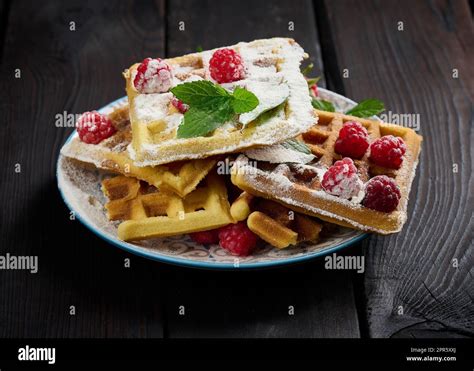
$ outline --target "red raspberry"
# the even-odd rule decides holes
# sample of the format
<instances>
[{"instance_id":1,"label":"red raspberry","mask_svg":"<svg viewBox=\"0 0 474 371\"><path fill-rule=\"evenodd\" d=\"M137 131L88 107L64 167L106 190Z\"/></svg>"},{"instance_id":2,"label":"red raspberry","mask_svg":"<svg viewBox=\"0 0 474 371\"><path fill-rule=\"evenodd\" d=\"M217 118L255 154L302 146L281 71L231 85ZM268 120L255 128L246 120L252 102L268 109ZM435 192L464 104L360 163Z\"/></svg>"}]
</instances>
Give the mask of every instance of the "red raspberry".
<instances>
[{"instance_id":1,"label":"red raspberry","mask_svg":"<svg viewBox=\"0 0 474 371\"><path fill-rule=\"evenodd\" d=\"M366 186L365 197L362 203L365 207L379 211L386 212L392 212L397 208L401 195L398 187L394 180L384 175L379 175L369 180Z\"/></svg>"},{"instance_id":2,"label":"red raspberry","mask_svg":"<svg viewBox=\"0 0 474 371\"><path fill-rule=\"evenodd\" d=\"M195 241L197 243L205 245L210 244L217 244L219 241L218 233L218 229L213 230L196 232L190 234L191 239Z\"/></svg>"},{"instance_id":3,"label":"red raspberry","mask_svg":"<svg viewBox=\"0 0 474 371\"><path fill-rule=\"evenodd\" d=\"M402 138L391 135L387 135L380 138L373 142L370 147L370 159L374 164L385 167L395 169L399 169L403 161L403 156L406 151L406 146Z\"/></svg>"},{"instance_id":4,"label":"red raspberry","mask_svg":"<svg viewBox=\"0 0 474 371\"><path fill-rule=\"evenodd\" d=\"M336 140L335 147L335 151L339 154L344 156L348 156L352 158L359 159L364 155L368 147L369 147L368 134L367 130L358 122L354 121L347 121L343 126L339 133L338 139Z\"/></svg>"},{"instance_id":5,"label":"red raspberry","mask_svg":"<svg viewBox=\"0 0 474 371\"><path fill-rule=\"evenodd\" d=\"M339 161L336 161L324 174L321 184L324 190L328 193L345 199L349 199L354 196L358 195L363 186L362 182L358 176L357 171L352 159L346 157Z\"/></svg>"},{"instance_id":6,"label":"red raspberry","mask_svg":"<svg viewBox=\"0 0 474 371\"><path fill-rule=\"evenodd\" d=\"M136 89L141 93L159 93L166 92L172 87L172 74L170 66L165 62L159 58L154 59L150 58L146 58L138 67L133 83Z\"/></svg>"},{"instance_id":7,"label":"red raspberry","mask_svg":"<svg viewBox=\"0 0 474 371\"><path fill-rule=\"evenodd\" d=\"M316 83L312 85L311 84L310 90L312 94L314 97L318 97L318 92L317 85Z\"/></svg>"},{"instance_id":8,"label":"red raspberry","mask_svg":"<svg viewBox=\"0 0 474 371\"><path fill-rule=\"evenodd\" d=\"M209 62L209 68L211 76L216 82L221 83L226 83L235 81L240 80L244 77L244 69L240 55L231 49L226 48L215 51L212 57Z\"/></svg>"},{"instance_id":9,"label":"red raspberry","mask_svg":"<svg viewBox=\"0 0 474 371\"><path fill-rule=\"evenodd\" d=\"M97 144L114 134L116 130L111 121L107 116L101 114L96 111L86 112L81 115L76 124L79 137L83 142L90 144Z\"/></svg>"},{"instance_id":10,"label":"red raspberry","mask_svg":"<svg viewBox=\"0 0 474 371\"><path fill-rule=\"evenodd\" d=\"M219 234L220 246L225 249L229 251L231 254L239 256L246 256L250 254L256 246L258 239L256 235L248 228L245 222L239 222L235 224L230 224L224 227L219 230Z\"/></svg>"},{"instance_id":11,"label":"red raspberry","mask_svg":"<svg viewBox=\"0 0 474 371\"><path fill-rule=\"evenodd\" d=\"M177 110L183 114L187 111L188 111L189 107L188 105L184 103L180 100L174 97L173 97L171 101L171 103Z\"/></svg>"}]
</instances>

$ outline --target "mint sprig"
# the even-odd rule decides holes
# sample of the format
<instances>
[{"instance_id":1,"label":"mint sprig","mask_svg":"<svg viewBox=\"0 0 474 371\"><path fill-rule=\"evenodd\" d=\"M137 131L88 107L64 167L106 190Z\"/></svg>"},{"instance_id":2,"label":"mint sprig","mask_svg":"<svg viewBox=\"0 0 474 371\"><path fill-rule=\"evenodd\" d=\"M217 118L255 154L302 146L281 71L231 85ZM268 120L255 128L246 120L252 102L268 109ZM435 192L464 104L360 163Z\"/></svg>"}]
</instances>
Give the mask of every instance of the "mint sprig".
<instances>
[{"instance_id":1,"label":"mint sprig","mask_svg":"<svg viewBox=\"0 0 474 371\"><path fill-rule=\"evenodd\" d=\"M304 76L306 76L311 72L314 67L314 65L312 62L308 64L301 72Z\"/></svg>"},{"instance_id":2,"label":"mint sprig","mask_svg":"<svg viewBox=\"0 0 474 371\"><path fill-rule=\"evenodd\" d=\"M229 99L230 94L222 87L205 80L186 83L178 85L171 89L171 92L180 100L184 103L196 107L202 107L206 106L217 105Z\"/></svg>"},{"instance_id":3,"label":"mint sprig","mask_svg":"<svg viewBox=\"0 0 474 371\"><path fill-rule=\"evenodd\" d=\"M177 138L188 138L206 135L233 118L235 115L251 111L257 107L259 103L258 98L252 93L244 88L236 87L232 94L220 86L209 81L202 80L181 84L171 89L171 92L180 100L184 103L189 105L190 109L184 114L184 120L178 128L177 133Z\"/></svg>"},{"instance_id":4,"label":"mint sprig","mask_svg":"<svg viewBox=\"0 0 474 371\"><path fill-rule=\"evenodd\" d=\"M306 154L311 155L312 153L310 149L306 144L295 139L290 139L286 141L281 143L282 146L288 149L294 150Z\"/></svg>"},{"instance_id":5,"label":"mint sprig","mask_svg":"<svg viewBox=\"0 0 474 371\"><path fill-rule=\"evenodd\" d=\"M379 114L385 110L385 107L383 102L377 99L367 99L362 101L354 107L346 112L346 114L354 116L363 118L367 118Z\"/></svg>"},{"instance_id":6,"label":"mint sprig","mask_svg":"<svg viewBox=\"0 0 474 371\"><path fill-rule=\"evenodd\" d=\"M279 105L269 110L265 111L259 115L257 117L254 121L255 125L256 126L260 125L274 117L282 110L284 109L285 103L286 102L284 102Z\"/></svg>"},{"instance_id":7,"label":"mint sprig","mask_svg":"<svg viewBox=\"0 0 474 371\"><path fill-rule=\"evenodd\" d=\"M319 76L315 78L306 78L307 83L309 88L310 88L314 85L318 83L321 78L321 76Z\"/></svg>"},{"instance_id":8,"label":"mint sprig","mask_svg":"<svg viewBox=\"0 0 474 371\"><path fill-rule=\"evenodd\" d=\"M319 110L331 112L335 112L335 106L331 102L319 99L312 98L312 106L315 108Z\"/></svg>"},{"instance_id":9,"label":"mint sprig","mask_svg":"<svg viewBox=\"0 0 474 371\"><path fill-rule=\"evenodd\" d=\"M214 130L233 117L235 113L227 101L221 106L213 108L214 107L200 108L190 107L188 111L185 114L185 121L178 127L177 134L177 138L189 138L203 136Z\"/></svg>"},{"instance_id":10,"label":"mint sprig","mask_svg":"<svg viewBox=\"0 0 474 371\"><path fill-rule=\"evenodd\" d=\"M251 111L257 107L259 103L258 98L252 93L245 89L237 86L233 92L233 100L231 100L231 104L234 112L238 114L247 112Z\"/></svg>"},{"instance_id":11,"label":"mint sprig","mask_svg":"<svg viewBox=\"0 0 474 371\"><path fill-rule=\"evenodd\" d=\"M354 107L345 112L345 114L354 116L362 118L368 118L372 116L377 115L384 111L385 109L384 103L382 101L375 99L367 99L362 101ZM313 107L319 110L331 112L335 112L335 106L331 102L320 99L313 98L312 103Z\"/></svg>"}]
</instances>

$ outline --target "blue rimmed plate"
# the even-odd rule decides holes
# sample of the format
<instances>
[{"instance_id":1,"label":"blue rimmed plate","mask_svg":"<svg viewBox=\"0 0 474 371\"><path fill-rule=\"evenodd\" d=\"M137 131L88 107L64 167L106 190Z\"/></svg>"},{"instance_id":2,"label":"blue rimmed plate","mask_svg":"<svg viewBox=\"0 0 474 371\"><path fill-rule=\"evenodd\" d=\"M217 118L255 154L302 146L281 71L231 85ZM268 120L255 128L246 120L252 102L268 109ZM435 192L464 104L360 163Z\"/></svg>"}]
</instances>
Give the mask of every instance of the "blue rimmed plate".
<instances>
[{"instance_id":1,"label":"blue rimmed plate","mask_svg":"<svg viewBox=\"0 0 474 371\"><path fill-rule=\"evenodd\" d=\"M341 227L330 236L325 237L317 243L305 243L281 250L269 246L265 246L249 257L236 257L229 254L217 245L212 245L208 248L195 243L187 236L178 236L151 240L138 243L130 243L122 241L117 238L117 223L108 222L103 205L106 201L100 188L101 180L110 175L102 171L86 169L74 162L60 155L57 164L57 175L58 187L65 203L78 219L91 231L111 244L134 254L157 261L190 267L210 269L242 269L272 267L300 262L328 254L349 246L363 239L368 234L358 231ZM319 88L319 94L322 98L333 102L338 110L347 110L356 104L347 98L324 89ZM99 112L106 114L118 106L126 104L127 98L123 97L100 109ZM78 134L74 131L67 141L71 139Z\"/></svg>"}]
</instances>

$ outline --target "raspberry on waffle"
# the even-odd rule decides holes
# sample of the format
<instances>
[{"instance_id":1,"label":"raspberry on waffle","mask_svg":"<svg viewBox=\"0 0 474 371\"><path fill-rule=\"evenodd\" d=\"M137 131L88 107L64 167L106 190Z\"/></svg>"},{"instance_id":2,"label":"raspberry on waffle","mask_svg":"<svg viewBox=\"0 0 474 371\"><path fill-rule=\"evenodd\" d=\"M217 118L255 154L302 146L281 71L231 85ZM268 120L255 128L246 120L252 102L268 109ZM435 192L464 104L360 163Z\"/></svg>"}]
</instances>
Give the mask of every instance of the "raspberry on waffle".
<instances>
[{"instance_id":1,"label":"raspberry on waffle","mask_svg":"<svg viewBox=\"0 0 474 371\"><path fill-rule=\"evenodd\" d=\"M305 132L315 123L316 118L313 111L306 81L300 70L300 62L308 56L304 51L293 39L273 38L239 43L229 47L216 49L158 61L153 63L161 66L146 71L146 61L132 66L124 72L127 94L130 104L130 117L132 125L133 137L129 150L131 156L137 166L152 166L180 160L204 158L218 154L236 152L243 149L277 143ZM177 130L183 120L183 114L187 108L173 100L173 93L161 90L167 84L170 77L173 86L202 79L220 83L226 89L231 90L238 86L247 89L256 95L260 102L256 108L237 119L233 119L216 129L208 135L188 138L178 138ZM257 115L265 111L275 99L269 92L287 92L285 102L277 105L285 106L276 112L272 117L256 120ZM150 94L154 85L160 88ZM163 75L164 82L157 81Z\"/></svg>"},{"instance_id":2,"label":"raspberry on waffle","mask_svg":"<svg viewBox=\"0 0 474 371\"><path fill-rule=\"evenodd\" d=\"M422 138L411 129L391 124L334 113L316 110L319 117L317 124L298 138L308 146L315 158L307 164L274 164L262 161L251 160L244 154L239 156L232 169L232 182L241 189L254 195L274 200L294 210L337 224L367 231L388 234L400 231L407 218L407 203L418 160ZM370 149L359 159L354 159L353 163L357 169L357 176L366 186L371 193L364 202L365 193L363 188L358 194L349 194L351 198L339 197L344 193L337 189L336 194L332 194L322 187L324 175L338 160L342 160L343 156L335 152L335 144L345 122L356 121L366 129L369 143L375 143L379 138L391 135L401 138L405 147L401 152L405 151L399 168L383 167L372 162L370 158ZM379 185L380 181L368 187L374 177L379 175L391 178L390 184ZM401 144L390 139L393 143L386 147L391 150ZM375 202L373 197L387 197L383 202ZM357 180L353 179L343 184L355 185ZM353 177L352 171L346 170L348 176ZM397 201L396 208L393 210L393 203ZM327 183L333 188L335 183ZM334 179L341 181L336 175ZM378 211L377 209L392 211ZM341 170L344 165L340 163ZM345 166L350 167L349 162Z\"/></svg>"},{"instance_id":3,"label":"raspberry on waffle","mask_svg":"<svg viewBox=\"0 0 474 371\"><path fill-rule=\"evenodd\" d=\"M105 117L111 122L116 130L112 135L96 144L83 142L79 137L75 137L61 148L61 154L69 158L90 166L139 179L162 190L176 193L180 196L184 196L192 191L214 166L217 160L214 158L186 161L159 166L138 167L133 162L126 149L132 139L129 117L129 105L120 105Z\"/></svg>"}]
</instances>

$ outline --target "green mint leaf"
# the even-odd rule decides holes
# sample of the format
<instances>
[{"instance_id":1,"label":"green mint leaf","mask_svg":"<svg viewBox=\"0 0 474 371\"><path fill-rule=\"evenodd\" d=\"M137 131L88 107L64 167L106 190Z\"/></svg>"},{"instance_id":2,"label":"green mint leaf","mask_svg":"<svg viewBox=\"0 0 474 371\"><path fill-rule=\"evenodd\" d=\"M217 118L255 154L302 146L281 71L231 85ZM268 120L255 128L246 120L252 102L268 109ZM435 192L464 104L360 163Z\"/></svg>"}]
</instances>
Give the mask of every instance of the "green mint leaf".
<instances>
[{"instance_id":1,"label":"green mint leaf","mask_svg":"<svg viewBox=\"0 0 474 371\"><path fill-rule=\"evenodd\" d=\"M301 72L304 76L307 76L311 71L314 67L314 65L315 64L311 63L309 65L304 68Z\"/></svg>"},{"instance_id":2,"label":"green mint leaf","mask_svg":"<svg viewBox=\"0 0 474 371\"><path fill-rule=\"evenodd\" d=\"M259 100L258 106L254 109L252 111L240 114L239 120L244 126L253 121L263 113L277 106L286 101L290 94L290 90L287 84L278 79L262 82L250 82L247 86L250 90L256 93Z\"/></svg>"},{"instance_id":3,"label":"green mint leaf","mask_svg":"<svg viewBox=\"0 0 474 371\"><path fill-rule=\"evenodd\" d=\"M331 102L323 100L316 99L312 99L312 103L313 107L319 110L331 112L335 112L335 108L333 104Z\"/></svg>"},{"instance_id":4,"label":"green mint leaf","mask_svg":"<svg viewBox=\"0 0 474 371\"><path fill-rule=\"evenodd\" d=\"M234 115L251 111L255 109L259 103L258 98L251 92L243 88L237 87L232 94L220 86L209 81L203 80L180 84L170 90L171 92L184 103L189 105L190 109L184 114L184 120L178 128L177 135L178 138L188 138L206 135L233 118Z\"/></svg>"},{"instance_id":5,"label":"green mint leaf","mask_svg":"<svg viewBox=\"0 0 474 371\"><path fill-rule=\"evenodd\" d=\"M354 116L363 118L367 118L379 114L385 110L385 107L383 102L379 100L375 99L368 99L363 101L362 101L357 105L351 109L346 112L346 114Z\"/></svg>"},{"instance_id":6,"label":"green mint leaf","mask_svg":"<svg viewBox=\"0 0 474 371\"><path fill-rule=\"evenodd\" d=\"M294 150L306 154L311 155L312 153L310 149L306 144L295 139L290 139L286 141L281 143L282 146L288 149Z\"/></svg>"},{"instance_id":7,"label":"green mint leaf","mask_svg":"<svg viewBox=\"0 0 474 371\"><path fill-rule=\"evenodd\" d=\"M305 79L307 80L308 87L310 87L318 83L321 78L321 76L319 76L315 78L309 78Z\"/></svg>"},{"instance_id":8,"label":"green mint leaf","mask_svg":"<svg viewBox=\"0 0 474 371\"><path fill-rule=\"evenodd\" d=\"M199 44L196 48L196 52L202 52L203 50L202 46L200 45Z\"/></svg>"},{"instance_id":9,"label":"green mint leaf","mask_svg":"<svg viewBox=\"0 0 474 371\"><path fill-rule=\"evenodd\" d=\"M224 88L209 81L204 80L200 81L197 81L180 84L174 87L170 90L175 96L184 103L194 107L213 106L218 106L223 105L225 101L230 100L231 96Z\"/></svg>"},{"instance_id":10,"label":"green mint leaf","mask_svg":"<svg viewBox=\"0 0 474 371\"><path fill-rule=\"evenodd\" d=\"M211 132L222 125L233 117L234 113L229 100L222 105L205 107L201 108L191 107L189 109L184 115L184 119L177 131L177 138L189 138L203 136Z\"/></svg>"},{"instance_id":11,"label":"green mint leaf","mask_svg":"<svg viewBox=\"0 0 474 371\"><path fill-rule=\"evenodd\" d=\"M233 93L233 98L234 98L231 102L232 107L235 113L239 114L251 111L258 106L259 102L258 98L251 92L247 90L240 87L236 87Z\"/></svg>"},{"instance_id":12,"label":"green mint leaf","mask_svg":"<svg viewBox=\"0 0 474 371\"><path fill-rule=\"evenodd\" d=\"M284 102L277 106L260 114L257 118L253 120L256 126L260 125L266 122L277 115L285 106L285 100Z\"/></svg>"}]
</instances>

